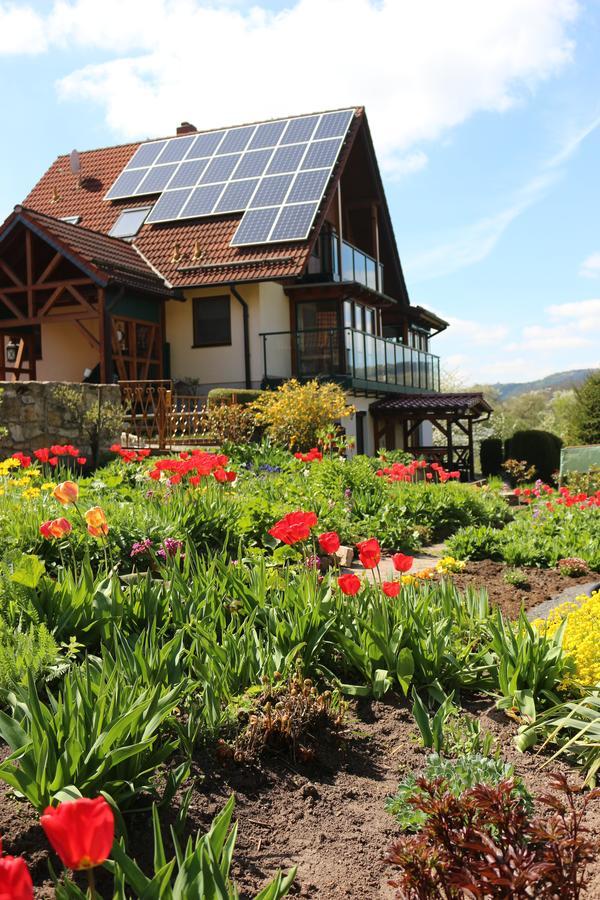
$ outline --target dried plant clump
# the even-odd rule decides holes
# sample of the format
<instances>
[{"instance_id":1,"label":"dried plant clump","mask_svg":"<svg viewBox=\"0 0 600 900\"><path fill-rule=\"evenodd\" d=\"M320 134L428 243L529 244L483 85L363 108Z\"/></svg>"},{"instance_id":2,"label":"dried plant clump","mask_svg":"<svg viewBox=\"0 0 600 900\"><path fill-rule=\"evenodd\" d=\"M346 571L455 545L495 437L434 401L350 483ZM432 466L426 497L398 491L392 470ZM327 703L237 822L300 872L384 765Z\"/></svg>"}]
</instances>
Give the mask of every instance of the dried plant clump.
<instances>
[{"instance_id":1,"label":"dried plant clump","mask_svg":"<svg viewBox=\"0 0 600 900\"><path fill-rule=\"evenodd\" d=\"M554 775L550 785L560 793L540 795L537 800L548 809L544 816L530 817L522 800L514 794L514 779L508 779L495 786L478 785L457 797L448 792L442 780L418 782L423 794L410 801L428 817L419 835L402 837L389 848L386 861L400 868L399 878L389 883L398 889L396 896L402 900L463 900L467 898L509 900L558 900L579 900L587 882L586 869L600 847L600 842L590 838L584 820L588 804L600 796L600 789L584 794L578 799L582 789L569 784L563 775Z\"/></svg>"},{"instance_id":2,"label":"dried plant clump","mask_svg":"<svg viewBox=\"0 0 600 900\"><path fill-rule=\"evenodd\" d=\"M232 759L238 763L246 763L256 759L269 750L279 751L291 754L292 758L305 762L311 761L315 754L314 747L319 741L324 730L339 731L344 721L344 704L329 690L319 693L311 679L296 675L285 684L273 685L265 678L265 689L255 701L250 712L239 711L243 727L231 745L220 739L217 750L220 759Z\"/></svg>"}]
</instances>

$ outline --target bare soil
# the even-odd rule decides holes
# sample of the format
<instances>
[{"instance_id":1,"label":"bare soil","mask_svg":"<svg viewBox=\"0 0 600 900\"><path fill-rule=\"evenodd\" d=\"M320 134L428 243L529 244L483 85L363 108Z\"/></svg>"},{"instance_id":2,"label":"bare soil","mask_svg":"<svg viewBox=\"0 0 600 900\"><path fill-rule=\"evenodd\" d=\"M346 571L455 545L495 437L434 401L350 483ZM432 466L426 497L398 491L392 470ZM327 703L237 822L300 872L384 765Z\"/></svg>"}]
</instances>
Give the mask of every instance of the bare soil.
<instances>
[{"instance_id":1,"label":"bare soil","mask_svg":"<svg viewBox=\"0 0 600 900\"><path fill-rule=\"evenodd\" d=\"M517 587L505 582L504 575L510 567L503 563L484 560L476 562L469 562L463 572L452 576L453 581L460 590L471 588L487 590L491 604L498 607L510 618L516 618L522 606L527 610L560 594L564 589L575 585L588 583L596 578L600 582L600 574L595 573L574 577L562 575L557 569L543 569L535 567L521 567L518 571L523 573L529 584L524 587Z\"/></svg>"},{"instance_id":2,"label":"bare soil","mask_svg":"<svg viewBox=\"0 0 600 900\"><path fill-rule=\"evenodd\" d=\"M415 726L405 701L390 696L385 702L361 701L352 708L345 735L315 735L316 757L310 764L302 764L287 757L271 756L254 766L219 763L212 748L198 754L194 764L195 788L188 822L191 834L205 829L233 791L236 796L236 814L239 830L233 872L243 900L249 900L279 868L299 867L292 896L330 900L391 900L395 892L386 884L393 871L381 861L385 849L398 833L394 820L384 809L385 798L393 793L402 775L422 769L426 752L419 745ZM14 800L6 786L0 783L0 832L3 836L5 852L24 855L32 871L38 899L55 896L47 875L47 842L28 804ZM474 699L468 706L501 743L503 755L512 762L530 790L535 793L548 790L548 772L566 768L553 764L552 769L540 769L543 758L519 754L512 746L515 724L493 708L488 698ZM130 838L143 867L151 860L152 840L148 816L146 812L125 817ZM600 898L600 864L594 864L585 898ZM600 802L592 809L588 822L594 834L600 837Z\"/></svg>"}]
</instances>

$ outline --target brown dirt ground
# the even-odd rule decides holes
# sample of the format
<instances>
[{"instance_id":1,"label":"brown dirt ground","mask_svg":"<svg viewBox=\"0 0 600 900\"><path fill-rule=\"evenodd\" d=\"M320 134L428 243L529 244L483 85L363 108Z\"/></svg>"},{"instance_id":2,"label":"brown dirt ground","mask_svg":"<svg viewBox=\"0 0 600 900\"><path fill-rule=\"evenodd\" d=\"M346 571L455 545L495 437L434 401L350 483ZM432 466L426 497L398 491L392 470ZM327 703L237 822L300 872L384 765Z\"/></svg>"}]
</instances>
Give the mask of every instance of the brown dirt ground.
<instances>
[{"instance_id":1,"label":"brown dirt ground","mask_svg":"<svg viewBox=\"0 0 600 900\"><path fill-rule=\"evenodd\" d=\"M236 813L239 829L233 872L243 900L249 900L278 868L299 867L292 896L326 900L391 900L394 891L386 884L394 872L381 861L384 850L398 833L392 817L384 811L384 799L393 792L402 774L421 769L426 752L419 747L415 727L406 703L390 696L385 702L361 701L351 709L345 736L315 736L318 757L309 764L294 763L284 757L269 757L256 767L217 764L214 753L205 750L195 758L196 784L188 823L192 832L205 829L233 791L236 796ZM0 832L4 837L4 852L24 855L31 868L38 899L55 896L47 877L47 844L36 817L25 804L13 799L7 786L0 784ZM511 745L515 724L494 709L488 698L469 703L473 712L481 716L483 726L494 733L502 743L504 755L512 762L532 793L547 790L547 770L540 770L540 757L519 754ZM150 859L152 842L147 813L126 817L129 834L140 862ZM586 898L600 898L600 861L593 866ZM600 802L592 810L588 822L594 834L600 836Z\"/></svg>"},{"instance_id":2,"label":"brown dirt ground","mask_svg":"<svg viewBox=\"0 0 600 900\"><path fill-rule=\"evenodd\" d=\"M520 567L519 570L525 574L529 583L528 587L516 587L506 582L503 576L509 567L504 564L487 560L475 562L469 562L463 572L452 576L453 581L460 590L467 588L477 588L486 589L492 604L500 607L505 614L512 618L517 616L522 604L525 609L529 609L555 596L566 588L600 579L600 573L593 573L582 576L572 577L563 575L555 569L543 569L535 567Z\"/></svg>"}]
</instances>

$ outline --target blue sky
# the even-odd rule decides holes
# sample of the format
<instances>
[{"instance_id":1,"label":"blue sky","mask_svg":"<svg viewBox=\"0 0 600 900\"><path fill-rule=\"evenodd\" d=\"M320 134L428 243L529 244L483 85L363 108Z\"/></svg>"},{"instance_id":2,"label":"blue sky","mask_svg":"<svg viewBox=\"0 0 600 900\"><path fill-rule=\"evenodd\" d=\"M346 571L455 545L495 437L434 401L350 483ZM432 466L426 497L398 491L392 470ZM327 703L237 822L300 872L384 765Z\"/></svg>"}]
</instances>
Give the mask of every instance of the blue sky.
<instances>
[{"instance_id":1,"label":"blue sky","mask_svg":"<svg viewBox=\"0 0 600 900\"><path fill-rule=\"evenodd\" d=\"M447 367L466 382L523 381L555 371L600 365L600 0L422 0L417 4L403 0L305 0L257 3L192 0L61 0L27 3L0 1L0 83L3 111L0 177L0 212L8 214L58 154L171 132L182 118L206 128L245 120L355 104L365 104L380 161L411 299L449 319L453 326L433 343Z\"/></svg>"}]
</instances>

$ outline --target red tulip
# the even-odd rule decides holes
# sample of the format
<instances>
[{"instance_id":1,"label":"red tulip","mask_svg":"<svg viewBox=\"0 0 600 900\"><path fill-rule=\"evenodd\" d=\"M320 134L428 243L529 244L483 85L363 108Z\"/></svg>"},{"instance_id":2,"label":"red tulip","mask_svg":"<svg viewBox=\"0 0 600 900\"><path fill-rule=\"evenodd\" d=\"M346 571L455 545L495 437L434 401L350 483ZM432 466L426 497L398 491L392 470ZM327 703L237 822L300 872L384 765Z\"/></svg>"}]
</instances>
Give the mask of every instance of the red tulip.
<instances>
[{"instance_id":1,"label":"red tulip","mask_svg":"<svg viewBox=\"0 0 600 900\"><path fill-rule=\"evenodd\" d=\"M33 900L33 886L31 877L24 859L7 855L0 857L0 900ZM0 854L2 849L0 840Z\"/></svg>"},{"instance_id":2,"label":"red tulip","mask_svg":"<svg viewBox=\"0 0 600 900\"><path fill-rule=\"evenodd\" d=\"M50 843L66 867L73 870L88 869L102 864L109 857L114 839L114 817L112 809L102 796L94 799L82 798L69 802L59 803L57 807L47 807L40 821Z\"/></svg>"},{"instance_id":3,"label":"red tulip","mask_svg":"<svg viewBox=\"0 0 600 900\"><path fill-rule=\"evenodd\" d=\"M87 458L85 457L77 457L76 460L77 464L81 466L83 466L86 464L87 460Z\"/></svg>"},{"instance_id":4,"label":"red tulip","mask_svg":"<svg viewBox=\"0 0 600 900\"><path fill-rule=\"evenodd\" d=\"M346 573L338 577L337 582L341 590L345 595L352 596L357 594L361 587L361 581L359 577L352 573Z\"/></svg>"},{"instance_id":5,"label":"red tulip","mask_svg":"<svg viewBox=\"0 0 600 900\"><path fill-rule=\"evenodd\" d=\"M340 538L336 532L327 532L318 536L319 545L323 552L327 554L333 554L340 548Z\"/></svg>"},{"instance_id":6,"label":"red tulip","mask_svg":"<svg viewBox=\"0 0 600 900\"><path fill-rule=\"evenodd\" d=\"M317 524L317 516L311 512L305 512L301 510L287 514L280 520L269 530L269 534L279 540L289 545L305 540L310 536L310 531L313 526Z\"/></svg>"},{"instance_id":7,"label":"red tulip","mask_svg":"<svg viewBox=\"0 0 600 900\"><path fill-rule=\"evenodd\" d=\"M359 553L359 559L363 566L368 569L376 568L381 558L381 553L379 543L374 537L365 541L358 543L357 546Z\"/></svg>"},{"instance_id":8,"label":"red tulip","mask_svg":"<svg viewBox=\"0 0 600 900\"><path fill-rule=\"evenodd\" d=\"M404 573L408 572L412 567L414 560L412 556L401 554L403 553L397 553L392 556L392 560L395 570Z\"/></svg>"},{"instance_id":9,"label":"red tulip","mask_svg":"<svg viewBox=\"0 0 600 900\"><path fill-rule=\"evenodd\" d=\"M396 597L400 593L401 587L400 582L396 581L387 581L382 583L382 589L385 595L391 598Z\"/></svg>"}]
</instances>

